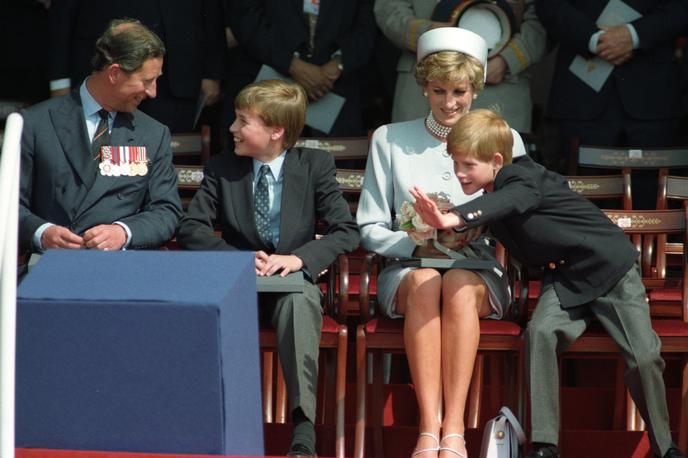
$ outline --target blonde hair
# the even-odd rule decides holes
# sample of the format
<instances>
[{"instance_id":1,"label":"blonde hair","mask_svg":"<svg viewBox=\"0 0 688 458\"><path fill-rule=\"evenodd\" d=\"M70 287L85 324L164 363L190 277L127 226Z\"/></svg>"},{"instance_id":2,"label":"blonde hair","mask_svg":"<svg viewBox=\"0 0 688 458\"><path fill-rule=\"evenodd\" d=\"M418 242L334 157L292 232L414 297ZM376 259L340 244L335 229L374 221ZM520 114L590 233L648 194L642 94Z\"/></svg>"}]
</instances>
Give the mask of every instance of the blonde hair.
<instances>
[{"instance_id":1,"label":"blonde hair","mask_svg":"<svg viewBox=\"0 0 688 458\"><path fill-rule=\"evenodd\" d=\"M447 138L447 150L452 154L465 154L485 163L493 159L495 153L501 153L504 159L504 165L512 163L513 136L510 127L498 113L485 109L477 109L462 116L453 127Z\"/></svg>"},{"instance_id":2,"label":"blonde hair","mask_svg":"<svg viewBox=\"0 0 688 458\"><path fill-rule=\"evenodd\" d=\"M427 83L431 81L450 82L461 82L468 81L473 87L474 93L479 93L484 87L484 68L479 60L470 55L454 51L442 51L428 55L415 65L415 76L417 84L422 87Z\"/></svg>"},{"instance_id":3,"label":"blonde hair","mask_svg":"<svg viewBox=\"0 0 688 458\"><path fill-rule=\"evenodd\" d=\"M235 99L235 108L249 110L261 119L267 126L284 128L283 146L288 149L294 146L304 127L307 104L307 98L304 90L300 85L279 80L264 80L250 84L242 89Z\"/></svg>"}]
</instances>

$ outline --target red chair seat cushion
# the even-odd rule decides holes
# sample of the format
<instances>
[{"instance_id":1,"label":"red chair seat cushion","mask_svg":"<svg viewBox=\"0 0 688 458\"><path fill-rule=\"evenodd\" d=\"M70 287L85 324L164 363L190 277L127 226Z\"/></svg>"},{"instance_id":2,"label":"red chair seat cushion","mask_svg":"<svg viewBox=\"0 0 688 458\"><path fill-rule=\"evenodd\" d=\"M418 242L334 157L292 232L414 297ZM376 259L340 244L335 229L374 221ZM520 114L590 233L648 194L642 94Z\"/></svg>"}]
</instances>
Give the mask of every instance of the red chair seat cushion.
<instances>
[{"instance_id":1,"label":"red chair seat cushion","mask_svg":"<svg viewBox=\"0 0 688 458\"><path fill-rule=\"evenodd\" d=\"M508 320L480 320L480 330L481 334L492 335L503 335L516 336L520 335L522 330L520 326ZM366 323L365 330L366 334L379 333L386 333L403 334L404 323L404 319L376 318Z\"/></svg>"},{"instance_id":2,"label":"red chair seat cushion","mask_svg":"<svg viewBox=\"0 0 688 458\"><path fill-rule=\"evenodd\" d=\"M324 333L338 333L340 325L336 320L326 314L323 318L322 331Z\"/></svg>"},{"instance_id":3,"label":"red chair seat cushion","mask_svg":"<svg viewBox=\"0 0 688 458\"><path fill-rule=\"evenodd\" d=\"M663 319L657 319L652 321L652 326L659 337L688 337L688 323L679 320Z\"/></svg>"},{"instance_id":4,"label":"red chair seat cushion","mask_svg":"<svg viewBox=\"0 0 688 458\"><path fill-rule=\"evenodd\" d=\"M670 302L682 302L682 290L677 288L659 288L648 291L648 297L651 302L655 301Z\"/></svg>"}]
</instances>

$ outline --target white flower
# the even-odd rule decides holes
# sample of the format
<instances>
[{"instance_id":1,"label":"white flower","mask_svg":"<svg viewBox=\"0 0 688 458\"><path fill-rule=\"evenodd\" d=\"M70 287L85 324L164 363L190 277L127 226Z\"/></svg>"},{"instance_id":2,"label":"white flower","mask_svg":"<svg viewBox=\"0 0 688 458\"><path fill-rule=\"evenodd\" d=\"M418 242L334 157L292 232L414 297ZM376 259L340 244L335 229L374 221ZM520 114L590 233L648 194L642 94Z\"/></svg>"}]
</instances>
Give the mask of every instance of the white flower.
<instances>
[{"instance_id":1,"label":"white flower","mask_svg":"<svg viewBox=\"0 0 688 458\"><path fill-rule=\"evenodd\" d=\"M416 215L412 218L412 222L414 227L416 231L421 232L426 232L433 229L433 227L425 223L420 215Z\"/></svg>"}]
</instances>

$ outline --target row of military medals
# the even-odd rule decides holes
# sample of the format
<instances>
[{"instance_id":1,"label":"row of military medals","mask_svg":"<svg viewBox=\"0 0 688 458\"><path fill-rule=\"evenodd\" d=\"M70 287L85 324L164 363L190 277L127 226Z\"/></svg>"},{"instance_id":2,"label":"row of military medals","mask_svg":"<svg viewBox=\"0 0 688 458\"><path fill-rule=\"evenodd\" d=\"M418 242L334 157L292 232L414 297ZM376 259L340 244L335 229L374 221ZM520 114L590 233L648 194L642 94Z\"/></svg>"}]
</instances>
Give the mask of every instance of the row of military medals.
<instances>
[{"instance_id":1,"label":"row of military medals","mask_svg":"<svg viewBox=\"0 0 688 458\"><path fill-rule=\"evenodd\" d=\"M148 160L145 146L102 146L100 153L100 162L99 167L101 176L145 176L148 172Z\"/></svg>"}]
</instances>

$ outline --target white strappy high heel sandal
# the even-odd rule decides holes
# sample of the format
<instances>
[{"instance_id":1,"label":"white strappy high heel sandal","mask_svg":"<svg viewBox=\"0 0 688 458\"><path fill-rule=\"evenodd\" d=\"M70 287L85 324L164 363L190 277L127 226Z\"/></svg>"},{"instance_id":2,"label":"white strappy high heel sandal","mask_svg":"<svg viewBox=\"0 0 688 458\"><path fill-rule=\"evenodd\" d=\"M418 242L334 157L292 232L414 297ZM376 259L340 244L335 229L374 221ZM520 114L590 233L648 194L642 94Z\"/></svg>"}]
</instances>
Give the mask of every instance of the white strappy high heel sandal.
<instances>
[{"instance_id":1,"label":"white strappy high heel sandal","mask_svg":"<svg viewBox=\"0 0 688 458\"><path fill-rule=\"evenodd\" d=\"M419 449L415 449L412 454L412 457L428 452L438 452L441 450L440 445L440 441L437 436L431 433L425 432L421 432L418 436L426 436L432 438L436 442L436 447Z\"/></svg>"},{"instance_id":2,"label":"white strappy high heel sandal","mask_svg":"<svg viewBox=\"0 0 688 458\"><path fill-rule=\"evenodd\" d=\"M440 445L439 452L445 451L449 452L459 457L463 458L467 458L467 455L455 449L450 447L442 446L441 445L447 438L457 437L463 440L465 446L467 444L463 435L455 433L451 434L448 434L442 437L440 441Z\"/></svg>"}]
</instances>

